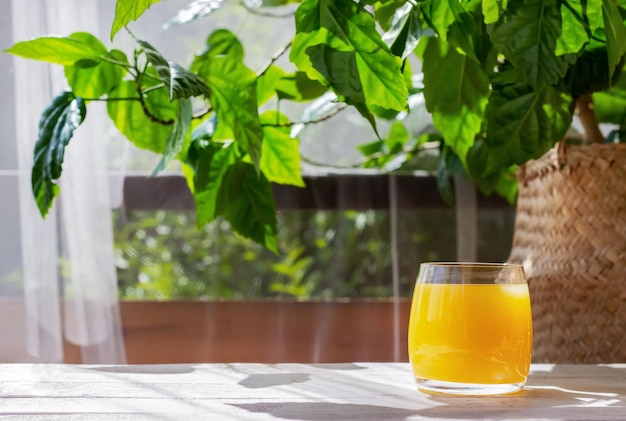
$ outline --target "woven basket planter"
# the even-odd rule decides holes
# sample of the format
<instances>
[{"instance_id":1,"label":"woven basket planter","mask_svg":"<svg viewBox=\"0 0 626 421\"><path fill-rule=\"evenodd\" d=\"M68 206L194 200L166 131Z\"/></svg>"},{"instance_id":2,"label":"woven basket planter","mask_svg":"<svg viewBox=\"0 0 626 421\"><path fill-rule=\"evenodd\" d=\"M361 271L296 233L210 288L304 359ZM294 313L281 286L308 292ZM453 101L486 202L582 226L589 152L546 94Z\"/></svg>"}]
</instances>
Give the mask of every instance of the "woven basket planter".
<instances>
[{"instance_id":1,"label":"woven basket planter","mask_svg":"<svg viewBox=\"0 0 626 421\"><path fill-rule=\"evenodd\" d=\"M534 328L533 362L578 363L626 362L626 144L606 144L586 146L564 146L560 144L540 159L529 162L518 170L519 192L512 252L509 261L524 264L530 287Z\"/></svg>"}]
</instances>

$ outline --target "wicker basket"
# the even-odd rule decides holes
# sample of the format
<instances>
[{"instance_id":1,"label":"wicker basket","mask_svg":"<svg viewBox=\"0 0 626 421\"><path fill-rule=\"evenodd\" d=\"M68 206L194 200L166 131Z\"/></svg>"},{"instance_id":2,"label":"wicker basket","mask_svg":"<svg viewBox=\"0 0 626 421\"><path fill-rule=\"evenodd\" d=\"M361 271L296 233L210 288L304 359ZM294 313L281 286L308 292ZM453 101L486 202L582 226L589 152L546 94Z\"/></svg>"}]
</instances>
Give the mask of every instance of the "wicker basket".
<instances>
[{"instance_id":1,"label":"wicker basket","mask_svg":"<svg viewBox=\"0 0 626 421\"><path fill-rule=\"evenodd\" d=\"M513 247L509 261L524 264L530 286L534 328L533 362L580 363L626 362L626 144L607 144L587 146L564 146L560 144L540 159L526 164L518 170L519 190Z\"/></svg>"}]
</instances>

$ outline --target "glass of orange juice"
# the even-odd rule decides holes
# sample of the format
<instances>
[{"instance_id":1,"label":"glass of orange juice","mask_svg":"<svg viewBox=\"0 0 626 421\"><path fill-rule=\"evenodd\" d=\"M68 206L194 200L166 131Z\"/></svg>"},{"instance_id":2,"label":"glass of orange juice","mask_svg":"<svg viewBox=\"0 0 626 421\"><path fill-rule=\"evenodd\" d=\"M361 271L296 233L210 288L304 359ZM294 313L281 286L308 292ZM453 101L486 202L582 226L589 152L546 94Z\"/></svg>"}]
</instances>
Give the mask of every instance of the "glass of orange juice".
<instances>
[{"instance_id":1,"label":"glass of orange juice","mask_svg":"<svg viewBox=\"0 0 626 421\"><path fill-rule=\"evenodd\" d=\"M532 325L529 292L523 268L519 265L478 263L423 263L420 267L411 305L408 338L409 358L418 389L430 392L470 395L488 395L512 393L518 391L525 385L530 367L532 343Z\"/></svg>"}]
</instances>

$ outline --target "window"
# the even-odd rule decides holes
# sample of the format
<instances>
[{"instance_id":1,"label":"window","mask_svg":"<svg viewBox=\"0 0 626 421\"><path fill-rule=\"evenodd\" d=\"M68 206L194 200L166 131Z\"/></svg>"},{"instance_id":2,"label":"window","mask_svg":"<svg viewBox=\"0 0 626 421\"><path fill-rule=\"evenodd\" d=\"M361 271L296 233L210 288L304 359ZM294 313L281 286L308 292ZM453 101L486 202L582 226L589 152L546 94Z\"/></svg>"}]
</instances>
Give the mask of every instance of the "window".
<instances>
[{"instance_id":1,"label":"window","mask_svg":"<svg viewBox=\"0 0 626 421\"><path fill-rule=\"evenodd\" d=\"M513 209L500 198L477 196L476 210L453 209L442 202L433 176L424 172L382 174L370 169L337 169L362 158L356 146L373 140L372 131L354 111L344 110L327 123L307 127L300 135L301 150L306 159L306 189L277 185L273 186L279 214L279 255L275 255L232 234L226 222L218 220L198 230L195 223L194 204L179 168L175 163L157 177L148 177L160 157L131 147L106 121L104 104L90 104L89 123L67 148L81 159L66 159L60 200L45 222L36 213L29 190L29 167L38 114L63 86L63 75L42 65L0 54L0 67L9 70L16 79L1 79L2 107L0 122L8 133L15 133L0 153L0 182L3 238L0 242L0 298L6 304L15 298L11 317L0 317L5 345L1 360L120 362L124 360L120 336L123 322L128 362L171 362L221 360L292 360L334 361L344 359L402 359L402 327L419 262L427 260L456 260L466 255L482 261L504 261L508 256L513 228ZM130 27L137 37L148 39L169 58L185 65L210 32L224 24L243 38L248 66L259 69L280 43L280 33L267 30L268 26L291 30L288 24L275 25L276 19L249 13L235 2L205 19L163 31L161 26L188 2L170 0L154 5L146 17ZM93 29L97 18L100 34L107 34L116 1L71 1L54 4L41 0L25 5L14 0L12 12L0 16L0 39L16 41L44 34ZM225 299L248 300L250 304L233 317L203 303ZM292 325L291 312L299 300L306 300L307 324ZM352 298L357 317L325 306L329 300L343 302ZM137 299L166 300L172 304L167 313L153 303L135 303ZM116 41L121 48L132 52L132 37L122 33ZM269 298L266 303L283 303L264 319L260 312L267 307L258 300ZM150 346L144 342L150 319L157 323ZM423 130L429 122L415 117L410 130ZM299 116L303 108L284 109L280 110ZM352 330L333 330L350 320ZM361 305L372 300L380 313ZM380 354L363 354L378 347L386 347ZM241 347L242 336L255 341ZM471 205L474 190L465 188ZM85 151L100 146L104 154ZM117 306L117 296L123 299L120 313ZM100 165L104 170L87 176ZM107 336L109 325L117 335ZM147 316L148 306L158 311ZM334 346L334 354L323 353ZM279 61L288 67L286 56Z\"/></svg>"}]
</instances>

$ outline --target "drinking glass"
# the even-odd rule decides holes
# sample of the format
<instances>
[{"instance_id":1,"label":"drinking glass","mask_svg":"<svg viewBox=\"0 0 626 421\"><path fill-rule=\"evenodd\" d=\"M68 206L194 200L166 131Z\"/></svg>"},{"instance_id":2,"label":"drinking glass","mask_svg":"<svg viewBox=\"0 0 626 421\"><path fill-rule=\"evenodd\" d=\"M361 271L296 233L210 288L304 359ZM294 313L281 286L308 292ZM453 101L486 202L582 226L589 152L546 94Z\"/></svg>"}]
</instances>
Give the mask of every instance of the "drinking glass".
<instances>
[{"instance_id":1,"label":"drinking glass","mask_svg":"<svg viewBox=\"0 0 626 421\"><path fill-rule=\"evenodd\" d=\"M467 263L423 263L420 267L411 305L408 337L409 359L418 389L431 392L470 395L488 395L512 393L519 390L525 385L530 367L532 343L532 324L529 291L522 266L509 264Z\"/></svg>"}]
</instances>

